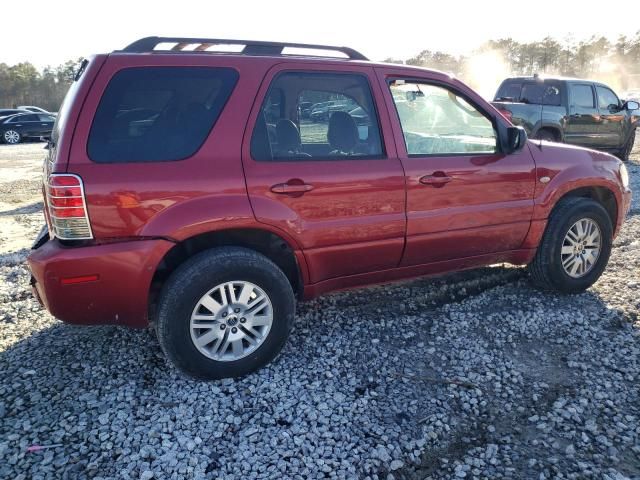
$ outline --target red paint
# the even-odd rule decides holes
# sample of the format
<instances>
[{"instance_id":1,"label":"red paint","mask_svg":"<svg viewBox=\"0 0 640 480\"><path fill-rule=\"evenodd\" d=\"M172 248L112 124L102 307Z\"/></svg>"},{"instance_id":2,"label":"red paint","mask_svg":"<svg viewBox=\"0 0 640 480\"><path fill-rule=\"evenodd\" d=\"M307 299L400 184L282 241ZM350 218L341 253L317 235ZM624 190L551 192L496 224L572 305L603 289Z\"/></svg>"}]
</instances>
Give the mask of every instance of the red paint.
<instances>
[{"instance_id":1,"label":"red paint","mask_svg":"<svg viewBox=\"0 0 640 480\"><path fill-rule=\"evenodd\" d=\"M609 155L565 145L529 145L515 155L504 154L408 158L387 79L401 77L447 85L487 112L496 123L509 124L502 114L459 81L444 74L411 67L338 60L203 54L116 54L95 56L73 90L71 107L65 112L61 138L50 152L51 172L76 174L82 178L94 241L80 246L62 246L58 240L48 242L28 257L38 295L53 315L70 323L146 325L151 280L164 255L177 243L200 234L231 229L259 229L278 235L294 252L307 299L328 291L471 268L498 262L525 264L532 260L552 209L562 196L582 186L600 186L612 192L617 203L616 233L629 207L630 192L621 187L617 161ZM139 66L223 66L237 69L240 78L222 114L201 149L184 161L141 164L97 164L88 159L86 146L94 112L111 77L122 68ZM386 158L371 160L280 162L256 162L250 156L250 140L258 110L274 76L285 70L359 73L368 79L377 109ZM70 199L59 199L51 207L79 207ZM61 191L71 192L73 184L60 184ZM545 175L552 179L545 185L538 180Z\"/></svg>"}]
</instances>

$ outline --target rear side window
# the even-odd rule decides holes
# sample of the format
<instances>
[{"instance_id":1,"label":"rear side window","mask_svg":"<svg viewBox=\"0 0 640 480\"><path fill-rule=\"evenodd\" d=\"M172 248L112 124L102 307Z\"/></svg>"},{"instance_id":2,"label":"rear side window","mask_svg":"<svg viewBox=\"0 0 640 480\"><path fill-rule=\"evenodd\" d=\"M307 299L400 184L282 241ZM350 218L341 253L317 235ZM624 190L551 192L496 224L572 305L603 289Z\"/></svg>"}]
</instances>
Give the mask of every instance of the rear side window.
<instances>
[{"instance_id":1,"label":"rear side window","mask_svg":"<svg viewBox=\"0 0 640 480\"><path fill-rule=\"evenodd\" d=\"M589 85L572 85L572 92L573 104L578 107L585 108L595 108L595 105L592 87Z\"/></svg>"},{"instance_id":2,"label":"rear side window","mask_svg":"<svg viewBox=\"0 0 640 480\"><path fill-rule=\"evenodd\" d=\"M275 78L263 103L254 128L251 143L251 157L257 161L353 160L367 158L382 158L383 152L377 115L367 78L361 74L340 73L286 72Z\"/></svg>"},{"instance_id":3,"label":"rear side window","mask_svg":"<svg viewBox=\"0 0 640 480\"><path fill-rule=\"evenodd\" d=\"M88 141L88 155L94 161L100 163L114 163L168 161L182 160L191 156L201 147L223 109L238 79L238 72L228 68L190 67L145 67L121 70L112 78L103 95L94 118Z\"/></svg>"}]
</instances>

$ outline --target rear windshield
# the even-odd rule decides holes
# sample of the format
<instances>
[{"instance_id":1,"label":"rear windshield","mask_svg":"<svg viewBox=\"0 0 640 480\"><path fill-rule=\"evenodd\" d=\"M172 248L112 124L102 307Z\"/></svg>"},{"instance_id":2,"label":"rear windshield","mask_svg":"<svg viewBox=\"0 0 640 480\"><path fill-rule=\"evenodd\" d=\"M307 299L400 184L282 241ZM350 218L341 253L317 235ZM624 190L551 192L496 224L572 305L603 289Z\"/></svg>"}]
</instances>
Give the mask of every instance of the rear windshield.
<instances>
[{"instance_id":1,"label":"rear windshield","mask_svg":"<svg viewBox=\"0 0 640 480\"><path fill-rule=\"evenodd\" d=\"M94 162L107 163L174 161L190 157L201 147L223 109L238 79L238 72L228 68L190 67L145 67L122 69L112 78L103 95L94 118L88 142L88 155Z\"/></svg>"},{"instance_id":2,"label":"rear windshield","mask_svg":"<svg viewBox=\"0 0 640 480\"><path fill-rule=\"evenodd\" d=\"M503 83L496 94L495 101L501 101L518 102L530 104L557 106L561 106L561 89L560 82L551 80L539 81L534 81L508 80Z\"/></svg>"}]
</instances>

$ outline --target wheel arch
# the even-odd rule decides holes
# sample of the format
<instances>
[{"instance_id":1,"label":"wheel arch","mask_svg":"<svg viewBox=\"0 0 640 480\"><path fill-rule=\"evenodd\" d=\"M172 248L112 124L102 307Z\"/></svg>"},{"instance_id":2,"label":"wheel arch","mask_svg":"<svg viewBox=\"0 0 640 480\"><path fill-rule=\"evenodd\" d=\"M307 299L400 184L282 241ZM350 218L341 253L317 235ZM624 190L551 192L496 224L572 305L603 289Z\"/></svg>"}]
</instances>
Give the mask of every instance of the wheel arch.
<instances>
[{"instance_id":1,"label":"wheel arch","mask_svg":"<svg viewBox=\"0 0 640 480\"><path fill-rule=\"evenodd\" d=\"M199 233L178 242L167 252L158 264L152 279L149 295L150 318L153 322L155 318L154 307L163 284L178 267L193 255L212 248L226 246L244 247L256 251L273 261L284 273L288 279L296 296L302 299L306 275L306 266L301 252L293 248L291 244L281 236L269 230L258 228L249 227L226 229Z\"/></svg>"},{"instance_id":2,"label":"wheel arch","mask_svg":"<svg viewBox=\"0 0 640 480\"><path fill-rule=\"evenodd\" d=\"M573 197L589 198L601 204L607 212L611 221L612 229L615 230L618 216L618 206L616 197L612 190L603 186L584 186L568 191L556 201L551 211L551 215L553 211L562 200Z\"/></svg>"}]
</instances>

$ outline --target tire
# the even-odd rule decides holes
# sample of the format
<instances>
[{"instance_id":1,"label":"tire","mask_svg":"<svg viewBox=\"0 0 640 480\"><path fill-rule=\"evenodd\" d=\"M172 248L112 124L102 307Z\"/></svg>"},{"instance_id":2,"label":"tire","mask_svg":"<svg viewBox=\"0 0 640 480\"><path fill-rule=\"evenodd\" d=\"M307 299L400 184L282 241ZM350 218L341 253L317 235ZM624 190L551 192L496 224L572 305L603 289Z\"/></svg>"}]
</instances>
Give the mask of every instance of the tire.
<instances>
[{"instance_id":1,"label":"tire","mask_svg":"<svg viewBox=\"0 0 640 480\"><path fill-rule=\"evenodd\" d=\"M611 250L613 232L611 219L602 205L591 199L576 197L570 197L559 202L552 212L546 229L533 261L529 265L529 270L532 281L538 287L549 290L554 290L565 293L577 293L585 290L597 281L607 265ZM570 263L571 255L563 252L563 243L567 249L574 248L567 243L568 233L578 222L585 220L588 226L590 221L596 224L600 235L600 246L597 257L589 269L585 269L581 276L577 277L570 275L563 265L563 259L569 260L569 270L573 270L575 263ZM584 246L583 251L591 254L596 250ZM583 262L579 262L578 267L582 269Z\"/></svg>"},{"instance_id":2,"label":"tire","mask_svg":"<svg viewBox=\"0 0 640 480\"><path fill-rule=\"evenodd\" d=\"M160 295L156 328L160 346L171 362L182 372L195 378L208 380L242 376L254 371L273 360L284 346L292 326L295 313L295 296L286 275L271 260L252 250L235 247L219 247L195 255L177 268L164 285ZM251 294L255 298L246 302L247 308L246 318L242 317L244 309L238 314L234 313L233 305L224 306L223 293L228 300L234 294L239 302L242 298L243 284L252 289ZM240 340L240 346L246 350L244 357L235 359L237 342L226 342L238 336L253 339L258 346L254 346L246 340ZM208 326L203 329L192 328L193 315L206 316ZM249 310L255 306L262 294L266 295L268 305L263 311L260 305L252 314ZM205 339L205 335L216 336L210 343L199 348L196 344L196 339ZM245 333L247 327L264 334L261 339L256 340L257 336ZM214 305L222 307L206 309L201 302L206 297L206 305L212 306L209 299L215 299ZM269 310L272 318L270 326L252 326L252 322L267 324ZM215 321L209 321L211 315L217 317ZM231 283L235 294L229 290Z\"/></svg>"},{"instance_id":3,"label":"tire","mask_svg":"<svg viewBox=\"0 0 640 480\"><path fill-rule=\"evenodd\" d=\"M22 140L20 133L14 130L8 130L3 133L2 137L4 142L8 144L19 144Z\"/></svg>"},{"instance_id":4,"label":"tire","mask_svg":"<svg viewBox=\"0 0 640 480\"><path fill-rule=\"evenodd\" d=\"M623 161L628 161L631 153L634 146L636 134L636 130L634 129L630 136L625 145L616 155Z\"/></svg>"},{"instance_id":5,"label":"tire","mask_svg":"<svg viewBox=\"0 0 640 480\"><path fill-rule=\"evenodd\" d=\"M556 134L552 131L548 129L540 129L542 130L538 131L535 138L541 140L553 142L558 142Z\"/></svg>"}]
</instances>

